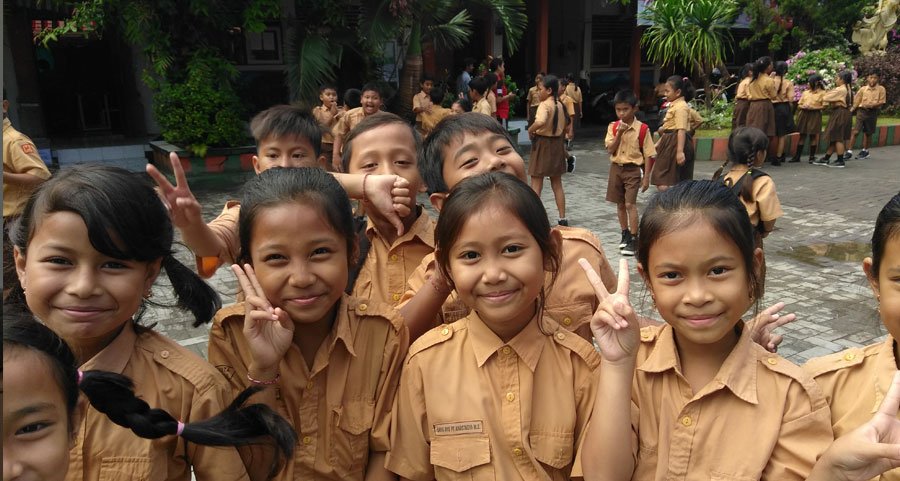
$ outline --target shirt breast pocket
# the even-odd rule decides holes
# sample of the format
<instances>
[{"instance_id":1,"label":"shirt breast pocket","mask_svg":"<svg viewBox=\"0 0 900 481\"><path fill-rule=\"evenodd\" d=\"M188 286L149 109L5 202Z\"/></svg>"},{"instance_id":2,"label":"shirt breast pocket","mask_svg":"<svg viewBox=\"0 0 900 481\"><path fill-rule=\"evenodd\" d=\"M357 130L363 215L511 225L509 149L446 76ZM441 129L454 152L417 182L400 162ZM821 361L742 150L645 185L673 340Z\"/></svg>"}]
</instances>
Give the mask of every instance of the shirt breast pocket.
<instances>
[{"instance_id":1,"label":"shirt breast pocket","mask_svg":"<svg viewBox=\"0 0 900 481\"><path fill-rule=\"evenodd\" d=\"M369 453L368 444L370 431L372 427L374 412L374 404L364 401L358 401L345 404L338 419L337 427L332 430L330 460L336 471L343 477L362 471L365 466Z\"/></svg>"},{"instance_id":2,"label":"shirt breast pocket","mask_svg":"<svg viewBox=\"0 0 900 481\"><path fill-rule=\"evenodd\" d=\"M101 461L99 481L144 481L149 479L150 465L149 459L145 457L105 457Z\"/></svg>"},{"instance_id":3,"label":"shirt breast pocket","mask_svg":"<svg viewBox=\"0 0 900 481\"><path fill-rule=\"evenodd\" d=\"M574 445L574 437L572 433L533 433L529 437L534 456L540 462L556 469L562 469L570 465L573 461Z\"/></svg>"},{"instance_id":4,"label":"shirt breast pocket","mask_svg":"<svg viewBox=\"0 0 900 481\"><path fill-rule=\"evenodd\" d=\"M473 435L439 436L433 439L431 443L430 460L434 466L436 479L486 481L495 481L494 469L491 463L491 448L488 434Z\"/></svg>"}]
</instances>

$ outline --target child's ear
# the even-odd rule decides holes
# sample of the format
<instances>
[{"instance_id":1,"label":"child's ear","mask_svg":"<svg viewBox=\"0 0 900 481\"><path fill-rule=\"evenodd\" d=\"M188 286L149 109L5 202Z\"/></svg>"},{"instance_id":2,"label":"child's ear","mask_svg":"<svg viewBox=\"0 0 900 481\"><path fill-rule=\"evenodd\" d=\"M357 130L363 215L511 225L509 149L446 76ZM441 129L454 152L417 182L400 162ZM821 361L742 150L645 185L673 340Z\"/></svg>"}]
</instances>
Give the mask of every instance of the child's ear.
<instances>
[{"instance_id":1,"label":"child's ear","mask_svg":"<svg viewBox=\"0 0 900 481\"><path fill-rule=\"evenodd\" d=\"M551 247L553 250L553 257L560 258L562 250L562 241L563 241L561 232L557 229L551 229L550 234ZM554 267L551 262L551 256L545 256L544 265L544 271L550 272Z\"/></svg>"},{"instance_id":2,"label":"child's ear","mask_svg":"<svg viewBox=\"0 0 900 481\"><path fill-rule=\"evenodd\" d=\"M755 248L753 254L753 266L756 277L758 278L762 275L763 271L763 267L765 260L764 253L761 248Z\"/></svg>"},{"instance_id":3,"label":"child's ear","mask_svg":"<svg viewBox=\"0 0 900 481\"><path fill-rule=\"evenodd\" d=\"M880 290L879 281L875 275L873 271L873 261L871 257L866 257L863 261L863 268L871 289L876 298L880 300Z\"/></svg>"},{"instance_id":4,"label":"child's ear","mask_svg":"<svg viewBox=\"0 0 900 481\"><path fill-rule=\"evenodd\" d=\"M253 168L257 176L261 173L259 165L259 158L255 153L251 158Z\"/></svg>"},{"instance_id":5,"label":"child's ear","mask_svg":"<svg viewBox=\"0 0 900 481\"><path fill-rule=\"evenodd\" d=\"M325 154L320 154L317 159L318 165L324 170L329 171L328 166L330 166L330 160L332 159L327 159Z\"/></svg>"},{"instance_id":6,"label":"child's ear","mask_svg":"<svg viewBox=\"0 0 900 481\"><path fill-rule=\"evenodd\" d=\"M439 212L441 211L444 204L448 196L448 193L432 193L429 197L431 203L434 208Z\"/></svg>"},{"instance_id":7,"label":"child's ear","mask_svg":"<svg viewBox=\"0 0 900 481\"><path fill-rule=\"evenodd\" d=\"M14 246L13 251L14 263L20 284L23 289L26 287L26 276L25 272L26 258L21 252L18 246Z\"/></svg>"}]
</instances>

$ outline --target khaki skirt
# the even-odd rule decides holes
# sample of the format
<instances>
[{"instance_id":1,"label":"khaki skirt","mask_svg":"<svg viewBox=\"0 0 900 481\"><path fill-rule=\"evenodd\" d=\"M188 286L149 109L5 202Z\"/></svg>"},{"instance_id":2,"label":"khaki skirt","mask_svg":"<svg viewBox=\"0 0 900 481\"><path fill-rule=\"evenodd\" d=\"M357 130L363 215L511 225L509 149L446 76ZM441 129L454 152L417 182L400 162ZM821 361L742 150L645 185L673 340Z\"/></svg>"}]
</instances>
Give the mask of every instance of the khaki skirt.
<instances>
[{"instance_id":1,"label":"khaki skirt","mask_svg":"<svg viewBox=\"0 0 900 481\"><path fill-rule=\"evenodd\" d=\"M553 177L560 176L566 172L566 154L564 143L563 136L555 137L538 136L533 139L528 168L528 175L532 177Z\"/></svg>"},{"instance_id":2,"label":"khaki skirt","mask_svg":"<svg viewBox=\"0 0 900 481\"><path fill-rule=\"evenodd\" d=\"M751 100L749 104L745 126L758 128L764 132L769 137L775 136L775 113L773 105L770 100Z\"/></svg>"},{"instance_id":3,"label":"khaki skirt","mask_svg":"<svg viewBox=\"0 0 900 481\"><path fill-rule=\"evenodd\" d=\"M835 107L830 112L829 120L824 133L824 139L826 143L844 142L851 137L852 117L850 111L845 107Z\"/></svg>"},{"instance_id":4,"label":"khaki skirt","mask_svg":"<svg viewBox=\"0 0 900 481\"><path fill-rule=\"evenodd\" d=\"M792 114L790 103L785 102L774 103L773 107L775 114L775 126L776 136L781 137L793 133L797 131Z\"/></svg>"},{"instance_id":5,"label":"khaki skirt","mask_svg":"<svg viewBox=\"0 0 900 481\"><path fill-rule=\"evenodd\" d=\"M800 135L818 135L821 133L822 125L822 114L821 110L811 110L803 109L799 111L797 119L797 128Z\"/></svg>"},{"instance_id":6,"label":"khaki skirt","mask_svg":"<svg viewBox=\"0 0 900 481\"><path fill-rule=\"evenodd\" d=\"M746 122L747 112L749 105L749 100L745 99L736 99L733 110L732 123L732 129L736 129L738 127L744 126Z\"/></svg>"},{"instance_id":7,"label":"khaki skirt","mask_svg":"<svg viewBox=\"0 0 900 481\"><path fill-rule=\"evenodd\" d=\"M662 134L658 144L656 160L652 169L650 181L655 186L672 186L683 180L690 180L693 175L695 153L691 135L685 131L685 141L684 145L685 163L680 166L676 163L677 137L677 130L665 130Z\"/></svg>"}]
</instances>

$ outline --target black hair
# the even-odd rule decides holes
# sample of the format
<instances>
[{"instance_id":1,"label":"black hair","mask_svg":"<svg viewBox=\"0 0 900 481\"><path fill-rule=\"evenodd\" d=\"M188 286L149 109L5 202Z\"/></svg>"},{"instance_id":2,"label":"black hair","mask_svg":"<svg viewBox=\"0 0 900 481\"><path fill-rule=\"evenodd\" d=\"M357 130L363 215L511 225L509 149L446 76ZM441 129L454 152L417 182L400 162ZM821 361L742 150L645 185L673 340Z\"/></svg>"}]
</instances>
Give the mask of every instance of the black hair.
<instances>
[{"instance_id":1,"label":"black hair","mask_svg":"<svg viewBox=\"0 0 900 481\"><path fill-rule=\"evenodd\" d=\"M497 75L492 72L487 72L484 76L487 82L489 88L498 83L499 79L498 79Z\"/></svg>"},{"instance_id":2,"label":"black hair","mask_svg":"<svg viewBox=\"0 0 900 481\"><path fill-rule=\"evenodd\" d=\"M463 61L463 67L464 69L468 67L468 66L472 66L474 67L476 63L475 59L471 57L465 57Z\"/></svg>"},{"instance_id":3,"label":"black hair","mask_svg":"<svg viewBox=\"0 0 900 481\"><path fill-rule=\"evenodd\" d=\"M423 73L420 78L419 83L421 85L428 81L434 82L434 78L431 75Z\"/></svg>"},{"instance_id":4,"label":"black hair","mask_svg":"<svg viewBox=\"0 0 900 481\"><path fill-rule=\"evenodd\" d=\"M507 129L491 117L475 112L468 112L463 114L447 116L436 125L434 129L425 140L422 157L420 158L419 167L421 175L427 187L428 193L445 193L450 190L446 183L443 175L444 155L444 150L450 143L459 139L466 133L478 136L497 135L502 136L513 146L513 141Z\"/></svg>"},{"instance_id":5,"label":"black hair","mask_svg":"<svg viewBox=\"0 0 900 481\"><path fill-rule=\"evenodd\" d=\"M445 90L443 85L438 86L433 86L429 93L429 97L431 101L434 105L440 106L442 104L445 94Z\"/></svg>"},{"instance_id":6,"label":"black hair","mask_svg":"<svg viewBox=\"0 0 900 481\"><path fill-rule=\"evenodd\" d=\"M559 80L555 75L549 74L543 78L543 87L551 90L551 95L554 101L555 108L554 109L553 122L554 126L552 131L555 132L559 125L559 84L560 86Z\"/></svg>"},{"instance_id":7,"label":"black hair","mask_svg":"<svg viewBox=\"0 0 900 481\"><path fill-rule=\"evenodd\" d=\"M813 73L808 78L808 84L811 90L817 90L824 89L824 80L822 76L817 73Z\"/></svg>"},{"instance_id":8,"label":"black hair","mask_svg":"<svg viewBox=\"0 0 900 481\"><path fill-rule=\"evenodd\" d=\"M379 97L383 97L382 91L378 84L373 82L369 82L364 85L363 86L360 92L361 96L368 92L375 92Z\"/></svg>"},{"instance_id":9,"label":"black hair","mask_svg":"<svg viewBox=\"0 0 900 481\"><path fill-rule=\"evenodd\" d=\"M638 100L636 96L632 90L628 89L625 90L621 90L616 93L613 100L613 105L621 103L626 103L633 107L637 106Z\"/></svg>"},{"instance_id":10,"label":"black hair","mask_svg":"<svg viewBox=\"0 0 900 481\"><path fill-rule=\"evenodd\" d=\"M422 144L421 135L406 121L395 114L387 112L377 112L377 113L367 116L354 127L344 139L342 149L342 168L344 172L349 172L349 167L352 156L352 150L353 140L360 135L370 130L387 125L396 124L402 125L408 128L411 133L414 143L414 148L417 164L422 155Z\"/></svg>"},{"instance_id":11,"label":"black hair","mask_svg":"<svg viewBox=\"0 0 900 481\"><path fill-rule=\"evenodd\" d=\"M753 63L745 63L739 72L739 81L744 79L745 78L749 75L751 75L753 70Z\"/></svg>"},{"instance_id":12,"label":"black hair","mask_svg":"<svg viewBox=\"0 0 900 481\"><path fill-rule=\"evenodd\" d=\"M451 287L453 282L449 269L451 250L467 220L488 206L498 206L505 209L522 222L539 246L547 269L551 274L550 287L560 267L560 253L551 236L551 229L544 206L537 194L525 183L513 176L503 172L489 172L464 179L450 193L441 211L434 233L436 248L435 256L438 268ZM539 309L543 307L546 294L542 288Z\"/></svg>"},{"instance_id":13,"label":"black hair","mask_svg":"<svg viewBox=\"0 0 900 481\"><path fill-rule=\"evenodd\" d=\"M476 91L479 95L484 96L489 88L490 88L493 82L489 82L487 78L483 76L479 76L474 78L469 82L468 86L472 89Z\"/></svg>"},{"instance_id":14,"label":"black hair","mask_svg":"<svg viewBox=\"0 0 900 481\"><path fill-rule=\"evenodd\" d=\"M298 438L290 423L265 404L244 405L249 397L260 390L258 386L246 389L222 412L210 418L184 424L182 431L178 435L179 421L166 411L151 407L136 395L132 379L117 373L101 371L77 371L77 361L70 348L50 329L23 312L13 313L4 309L3 332L3 349L6 354L15 349L23 349L34 352L45 358L66 402L66 407L70 420L70 429L74 427L71 422L80 392L84 393L91 406L108 417L115 424L129 429L141 438L154 439L175 434L194 444L209 446L239 446L274 442L278 449L268 476L272 477L279 471L284 460L291 458Z\"/></svg>"},{"instance_id":15,"label":"black hair","mask_svg":"<svg viewBox=\"0 0 900 481\"><path fill-rule=\"evenodd\" d=\"M361 107L361 100L362 92L358 89L349 89L345 91L343 97L343 101L346 109L349 110L355 108Z\"/></svg>"},{"instance_id":16,"label":"black hair","mask_svg":"<svg viewBox=\"0 0 900 481\"><path fill-rule=\"evenodd\" d=\"M60 212L71 212L80 216L86 225L89 240L93 248L105 255L116 259L151 262L161 259L179 308L188 310L193 314L195 327L208 322L221 306L221 300L215 290L196 274L173 256L174 228L166 208L146 175L133 173L119 167L85 164L60 171L41 185L28 201L19 219L10 229L10 240L23 256L27 256L28 246L45 215ZM21 285L16 281L7 300L25 304L26 298ZM139 321L142 309L133 317Z\"/></svg>"},{"instance_id":17,"label":"black hair","mask_svg":"<svg viewBox=\"0 0 900 481\"><path fill-rule=\"evenodd\" d=\"M871 239L872 253L872 274L874 278L878 278L880 266L883 258L887 243L892 240L900 236L900 192L887 202L880 212L877 218L874 231Z\"/></svg>"},{"instance_id":18,"label":"black hair","mask_svg":"<svg viewBox=\"0 0 900 481\"><path fill-rule=\"evenodd\" d=\"M559 81L559 85L562 87L566 87L569 83L569 81L568 80L564 78L560 78Z\"/></svg>"},{"instance_id":19,"label":"black hair","mask_svg":"<svg viewBox=\"0 0 900 481\"><path fill-rule=\"evenodd\" d=\"M753 228L746 208L732 191L721 182L709 180L693 180L681 182L666 190L655 194L650 200L640 220L638 239L637 259L645 268L645 275L649 268L649 252L654 243L662 236L697 222L698 218L704 219L723 237L732 241L740 252L748 274L749 293L757 307L762 291L762 281L755 267L754 258L755 246Z\"/></svg>"},{"instance_id":20,"label":"black hair","mask_svg":"<svg viewBox=\"0 0 900 481\"><path fill-rule=\"evenodd\" d=\"M472 110L472 104L470 100L463 98L461 99L457 99L452 103L455 104L459 104L462 109L464 113L467 112L471 112Z\"/></svg>"},{"instance_id":21,"label":"black hair","mask_svg":"<svg viewBox=\"0 0 900 481\"><path fill-rule=\"evenodd\" d=\"M503 66L505 63L502 57L498 57L493 59L490 63L489 68L491 71L495 71L498 67Z\"/></svg>"},{"instance_id":22,"label":"black hair","mask_svg":"<svg viewBox=\"0 0 900 481\"><path fill-rule=\"evenodd\" d=\"M334 90L337 94L337 89L334 85L334 84L329 83L325 83L320 85L319 90L319 94L321 94L326 90Z\"/></svg>"},{"instance_id":23,"label":"black hair","mask_svg":"<svg viewBox=\"0 0 900 481\"><path fill-rule=\"evenodd\" d=\"M291 137L306 139L312 145L316 158L321 154L321 146L322 128L315 118L307 109L291 105L276 105L265 110L254 116L250 123L250 129L258 147L264 140Z\"/></svg>"},{"instance_id":24,"label":"black hair","mask_svg":"<svg viewBox=\"0 0 900 481\"><path fill-rule=\"evenodd\" d=\"M575 77L573 73L567 73L565 77L565 80L570 83L576 82L575 81Z\"/></svg>"},{"instance_id":25,"label":"black hair","mask_svg":"<svg viewBox=\"0 0 900 481\"><path fill-rule=\"evenodd\" d=\"M773 68L775 75L779 77L779 81L776 91L780 96L781 88L783 86L784 76L788 69L788 64L784 61L776 61Z\"/></svg>"},{"instance_id":26,"label":"black hair","mask_svg":"<svg viewBox=\"0 0 900 481\"><path fill-rule=\"evenodd\" d=\"M771 57L764 56L757 59L754 63L752 69L753 74L752 76L752 80L756 80L760 75L764 74L768 68L772 63Z\"/></svg>"},{"instance_id":27,"label":"black hair","mask_svg":"<svg viewBox=\"0 0 900 481\"><path fill-rule=\"evenodd\" d=\"M666 82L675 90L680 91L682 96L687 103L694 98L695 93L695 89L689 78L673 75L668 78Z\"/></svg>"},{"instance_id":28,"label":"black hair","mask_svg":"<svg viewBox=\"0 0 900 481\"><path fill-rule=\"evenodd\" d=\"M716 172L712 178L719 179L726 166L747 165L751 168L755 162L758 152L767 150L770 141L763 131L757 128L744 126L734 129L728 138L727 151L728 160ZM744 181L741 186L740 197L747 202L753 202L752 182ZM734 186L731 179L726 179L724 184L730 187Z\"/></svg>"},{"instance_id":29,"label":"black hair","mask_svg":"<svg viewBox=\"0 0 900 481\"><path fill-rule=\"evenodd\" d=\"M319 168L272 168L263 172L246 183L243 190L239 223L240 252L238 260L240 264L251 263L250 248L253 242L252 229L257 216L265 209L287 203L303 203L317 210L328 223L341 237L346 239L349 266L355 256L357 236L354 226L350 201L345 191L333 176Z\"/></svg>"},{"instance_id":30,"label":"black hair","mask_svg":"<svg viewBox=\"0 0 900 481\"><path fill-rule=\"evenodd\" d=\"M846 98L847 107L852 106L853 100L852 77L852 72L848 70L844 70L838 73L838 77L842 80L847 91Z\"/></svg>"}]
</instances>

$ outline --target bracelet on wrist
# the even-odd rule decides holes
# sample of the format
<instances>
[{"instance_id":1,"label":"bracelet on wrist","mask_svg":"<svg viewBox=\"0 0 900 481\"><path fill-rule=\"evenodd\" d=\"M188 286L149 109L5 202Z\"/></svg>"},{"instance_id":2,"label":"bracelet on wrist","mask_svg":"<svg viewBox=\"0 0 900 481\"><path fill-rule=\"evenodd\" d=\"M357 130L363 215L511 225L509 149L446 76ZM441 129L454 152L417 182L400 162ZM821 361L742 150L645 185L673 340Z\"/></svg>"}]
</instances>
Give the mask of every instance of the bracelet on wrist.
<instances>
[{"instance_id":1,"label":"bracelet on wrist","mask_svg":"<svg viewBox=\"0 0 900 481\"><path fill-rule=\"evenodd\" d=\"M362 200L361 198L362 203L367 204L369 203L369 201L367 193L366 184L368 177L371 174L366 173L363 178L362 187Z\"/></svg>"},{"instance_id":2,"label":"bracelet on wrist","mask_svg":"<svg viewBox=\"0 0 900 481\"><path fill-rule=\"evenodd\" d=\"M272 385L277 384L280 380L280 373L276 374L275 378L270 380L258 380L253 378L248 371L247 375L247 379L253 384L258 385Z\"/></svg>"}]
</instances>

